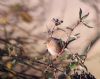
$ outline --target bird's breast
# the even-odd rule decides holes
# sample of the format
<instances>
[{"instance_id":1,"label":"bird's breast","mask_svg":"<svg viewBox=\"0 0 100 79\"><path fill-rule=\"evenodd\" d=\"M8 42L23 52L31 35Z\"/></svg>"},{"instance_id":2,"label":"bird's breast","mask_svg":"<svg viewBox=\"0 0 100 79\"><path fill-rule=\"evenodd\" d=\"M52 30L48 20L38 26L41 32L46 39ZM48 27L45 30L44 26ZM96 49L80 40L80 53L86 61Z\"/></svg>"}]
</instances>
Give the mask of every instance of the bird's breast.
<instances>
[{"instance_id":1,"label":"bird's breast","mask_svg":"<svg viewBox=\"0 0 100 79\"><path fill-rule=\"evenodd\" d=\"M48 45L47 44L47 48L50 54L54 56L57 55L57 51L56 51L55 47Z\"/></svg>"}]
</instances>

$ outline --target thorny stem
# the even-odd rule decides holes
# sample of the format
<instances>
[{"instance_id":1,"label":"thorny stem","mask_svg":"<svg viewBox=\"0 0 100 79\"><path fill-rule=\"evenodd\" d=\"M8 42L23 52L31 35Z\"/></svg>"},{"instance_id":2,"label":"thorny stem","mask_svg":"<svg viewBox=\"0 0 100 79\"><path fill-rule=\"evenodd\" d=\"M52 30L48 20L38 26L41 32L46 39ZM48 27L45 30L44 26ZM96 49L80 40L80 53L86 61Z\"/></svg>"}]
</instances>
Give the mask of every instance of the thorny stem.
<instances>
[{"instance_id":1,"label":"thorny stem","mask_svg":"<svg viewBox=\"0 0 100 79\"><path fill-rule=\"evenodd\" d=\"M17 72L9 69L5 66L2 64L0 64L1 67L6 71L10 73L18 78L25 78L25 76L23 76Z\"/></svg>"},{"instance_id":2,"label":"thorny stem","mask_svg":"<svg viewBox=\"0 0 100 79\"><path fill-rule=\"evenodd\" d=\"M0 68L1 66L3 71L4 70L10 73L18 78L21 78L26 79L28 77L34 78L30 75L25 74L27 75L24 74L20 74L22 73L12 70L8 69L5 65L0 63ZM17 60L18 63L21 63L26 65L34 69L41 71L41 70L34 67L26 62L20 58L16 56L11 57L11 61L13 58L13 60Z\"/></svg>"},{"instance_id":3,"label":"thorny stem","mask_svg":"<svg viewBox=\"0 0 100 79\"><path fill-rule=\"evenodd\" d=\"M77 22L73 28L71 28L73 29L69 31L71 31L66 42L65 43L65 44L62 49L60 53L58 54L62 54L64 50L69 44L69 42L70 44L69 39L73 31L80 23L80 21L77 21ZM73 41L72 39L71 43ZM75 40L76 40L76 39L75 38Z\"/></svg>"},{"instance_id":4,"label":"thorny stem","mask_svg":"<svg viewBox=\"0 0 100 79\"><path fill-rule=\"evenodd\" d=\"M69 29L71 32L69 34L67 41L66 41L64 46L63 47L61 52L59 53L62 54L64 50L69 44L71 42L77 39L74 39L70 41L69 40L72 33L75 28L81 23L88 27L89 28L94 28L90 26L89 26L82 21L83 20L78 20L76 24L75 23L74 27Z\"/></svg>"},{"instance_id":5,"label":"thorny stem","mask_svg":"<svg viewBox=\"0 0 100 79\"><path fill-rule=\"evenodd\" d=\"M11 58L14 59L21 63L22 63L29 66L30 67L34 69L34 68L40 71L41 71L41 70L34 67L28 63L24 61L21 57L15 57L17 56ZM43 62L41 62L37 60L33 61L31 60L34 64L34 62L37 63L42 64L52 68L54 68L59 71L62 72L64 72L62 70L58 69L54 66L52 65L53 66L48 66L50 65Z\"/></svg>"}]
</instances>

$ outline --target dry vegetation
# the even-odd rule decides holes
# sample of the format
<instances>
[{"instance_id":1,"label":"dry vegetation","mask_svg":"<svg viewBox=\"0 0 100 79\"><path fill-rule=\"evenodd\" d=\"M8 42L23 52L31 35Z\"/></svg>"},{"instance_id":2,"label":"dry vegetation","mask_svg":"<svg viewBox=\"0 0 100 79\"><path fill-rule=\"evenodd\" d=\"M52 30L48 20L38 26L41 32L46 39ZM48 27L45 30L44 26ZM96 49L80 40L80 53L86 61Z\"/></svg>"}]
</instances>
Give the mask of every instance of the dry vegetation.
<instances>
[{"instance_id":1,"label":"dry vegetation","mask_svg":"<svg viewBox=\"0 0 100 79\"><path fill-rule=\"evenodd\" d=\"M72 38L71 35L71 34L76 27L81 24L82 24L88 28L90 29L94 28L85 23L85 19L89 16L89 13L83 15L82 9L80 9L79 14L79 19L73 26L73 28L69 27L64 28L70 30L70 34L68 34L68 38L67 41L64 41L64 45L60 55L54 60L51 59L51 56L47 51L42 54L38 56L31 57L27 54L35 52L35 48L31 46L38 41L36 39L42 38L40 34L40 36L31 35L31 32L35 30L35 27L30 30L26 31L26 30L20 27L20 23L23 22L28 24L35 20L35 22L37 19L37 24L33 25L36 26L38 26L38 22L40 25L42 20L39 18L38 17L42 15L44 13L40 12L42 13L35 19L34 16L29 12L34 12L39 8L42 6L43 8L43 3L45 3L41 0L40 0L40 4L31 8L27 7L25 4L19 3L14 4L10 5L4 4L4 2L0 1L0 5L1 5L7 8L7 10L0 10L0 78L3 79L95 79L95 78L88 70L84 63L87 57L87 52L89 49L89 47L86 51L86 54L82 55L77 54L72 54L68 48L67 47L71 42L77 40L79 37L80 39L80 33L75 34ZM58 19L53 18L52 23L53 21L54 25L53 29L48 29L48 33L49 37L53 37L53 33L57 31L57 30L66 31L63 29L57 27L63 23L63 21ZM15 34L18 33L20 34L23 33L22 37ZM61 42L62 43L63 39L59 39ZM62 51L66 50L65 51L64 53ZM67 48L68 51L66 51ZM20 0L23 1L25 0ZM48 54L43 54L46 53ZM47 49L46 47L45 49ZM35 38L32 38L33 37Z\"/></svg>"}]
</instances>

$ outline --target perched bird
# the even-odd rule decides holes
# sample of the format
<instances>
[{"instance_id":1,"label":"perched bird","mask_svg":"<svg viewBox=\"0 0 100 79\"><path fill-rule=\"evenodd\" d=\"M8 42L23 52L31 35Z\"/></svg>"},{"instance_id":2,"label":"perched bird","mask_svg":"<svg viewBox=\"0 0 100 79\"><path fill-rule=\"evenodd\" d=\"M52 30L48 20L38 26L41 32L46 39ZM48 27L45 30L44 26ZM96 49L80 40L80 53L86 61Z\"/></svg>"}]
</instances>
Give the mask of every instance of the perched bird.
<instances>
[{"instance_id":1,"label":"perched bird","mask_svg":"<svg viewBox=\"0 0 100 79\"><path fill-rule=\"evenodd\" d=\"M64 52L64 49L67 48L67 47L70 43L78 38L79 37L70 37L66 42L60 39L53 37L49 37L47 40L46 45L49 52L53 57L56 57Z\"/></svg>"},{"instance_id":2,"label":"perched bird","mask_svg":"<svg viewBox=\"0 0 100 79\"><path fill-rule=\"evenodd\" d=\"M60 39L54 38L55 37L50 37L47 39L46 46L47 44L47 48L49 52L53 57L57 57L61 52L62 54L62 50L65 44L65 42Z\"/></svg>"}]
</instances>

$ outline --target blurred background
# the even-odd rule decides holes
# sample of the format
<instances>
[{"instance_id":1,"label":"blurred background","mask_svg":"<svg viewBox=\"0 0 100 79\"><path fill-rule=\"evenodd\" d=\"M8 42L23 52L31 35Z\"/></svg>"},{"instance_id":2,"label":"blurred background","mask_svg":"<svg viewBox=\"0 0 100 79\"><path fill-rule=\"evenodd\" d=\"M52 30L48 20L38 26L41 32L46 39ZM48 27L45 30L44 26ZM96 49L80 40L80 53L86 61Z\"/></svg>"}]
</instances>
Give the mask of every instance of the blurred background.
<instances>
[{"instance_id":1,"label":"blurred background","mask_svg":"<svg viewBox=\"0 0 100 79\"><path fill-rule=\"evenodd\" d=\"M65 34L70 32L66 29L63 28L70 27L76 23L79 18L79 13L80 7L82 10L84 15L85 14L89 12L89 15L87 19L85 20L87 24L93 27L95 27L90 29L81 24L75 29L74 30L72 34L80 33L80 38L79 38L71 43L70 43L68 47L71 51L73 53L85 54L84 53L88 46L92 43L92 46L88 52L88 57L86 63L87 66L90 72L94 74L96 77L98 79L100 78L100 35L100 1L98 0L0 0L0 49L3 49L5 46L5 41L15 45L22 46L25 52L24 51L24 55L30 56L32 57L40 55L43 55L47 53L47 49L45 43L47 39L48 35L47 30L48 32L48 27L50 30L53 26L52 18L58 18L64 21L59 27L67 31L66 32L60 31L61 30L55 32L53 36L59 38L63 39L64 41L67 40L67 35Z\"/></svg>"}]
</instances>

